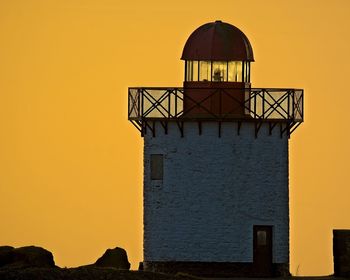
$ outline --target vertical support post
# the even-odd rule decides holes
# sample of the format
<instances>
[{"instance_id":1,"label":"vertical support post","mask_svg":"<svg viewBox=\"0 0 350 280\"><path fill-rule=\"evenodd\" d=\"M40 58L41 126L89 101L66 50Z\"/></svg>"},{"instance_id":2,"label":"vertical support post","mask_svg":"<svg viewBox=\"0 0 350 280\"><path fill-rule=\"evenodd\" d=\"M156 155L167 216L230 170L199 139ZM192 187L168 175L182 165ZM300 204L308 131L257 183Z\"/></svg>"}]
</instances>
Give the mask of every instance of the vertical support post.
<instances>
[{"instance_id":1,"label":"vertical support post","mask_svg":"<svg viewBox=\"0 0 350 280\"><path fill-rule=\"evenodd\" d=\"M185 137L184 136L184 130L183 132L184 128L184 122L180 122L178 121L176 122L177 124L181 134L181 138Z\"/></svg>"},{"instance_id":2,"label":"vertical support post","mask_svg":"<svg viewBox=\"0 0 350 280\"><path fill-rule=\"evenodd\" d=\"M264 120L265 116L265 92L263 89L262 94L262 117Z\"/></svg>"},{"instance_id":3,"label":"vertical support post","mask_svg":"<svg viewBox=\"0 0 350 280\"><path fill-rule=\"evenodd\" d=\"M139 89L141 98L141 118L145 117L144 116L144 100L143 89L141 89L143 88Z\"/></svg>"},{"instance_id":4,"label":"vertical support post","mask_svg":"<svg viewBox=\"0 0 350 280\"><path fill-rule=\"evenodd\" d=\"M245 61L242 61L242 82L245 82Z\"/></svg>"},{"instance_id":5,"label":"vertical support post","mask_svg":"<svg viewBox=\"0 0 350 280\"><path fill-rule=\"evenodd\" d=\"M249 71L248 74L248 82L250 82L250 75L251 71L250 66L250 62L248 62Z\"/></svg>"},{"instance_id":6,"label":"vertical support post","mask_svg":"<svg viewBox=\"0 0 350 280\"><path fill-rule=\"evenodd\" d=\"M260 120L259 122L255 122L255 138L259 137L258 136L259 131L262 125L262 123Z\"/></svg>"},{"instance_id":7,"label":"vertical support post","mask_svg":"<svg viewBox=\"0 0 350 280\"><path fill-rule=\"evenodd\" d=\"M198 125L199 135L202 135L202 125L201 121L198 121Z\"/></svg>"},{"instance_id":8,"label":"vertical support post","mask_svg":"<svg viewBox=\"0 0 350 280\"><path fill-rule=\"evenodd\" d=\"M168 121L166 120L167 121L162 122L164 121L160 121L160 123L164 129L164 132L167 136L168 132Z\"/></svg>"},{"instance_id":9,"label":"vertical support post","mask_svg":"<svg viewBox=\"0 0 350 280\"><path fill-rule=\"evenodd\" d=\"M137 100L138 104L137 107L138 105L137 112L137 117L140 117L140 108L141 110L140 106L141 100L140 102L141 97L139 91L137 91Z\"/></svg>"},{"instance_id":10,"label":"vertical support post","mask_svg":"<svg viewBox=\"0 0 350 280\"><path fill-rule=\"evenodd\" d=\"M254 111L254 117L255 119L257 115L256 112L256 102L257 104L256 99L256 91L254 94L254 100L253 98L254 103L254 107L253 105Z\"/></svg>"},{"instance_id":11,"label":"vertical support post","mask_svg":"<svg viewBox=\"0 0 350 280\"><path fill-rule=\"evenodd\" d=\"M173 90L169 91L168 92L168 107L167 109L168 113L168 117L170 120L171 114L171 95L173 91Z\"/></svg>"},{"instance_id":12,"label":"vertical support post","mask_svg":"<svg viewBox=\"0 0 350 280\"><path fill-rule=\"evenodd\" d=\"M176 115L178 115L177 108L177 101L178 103L177 99L178 99L177 93L177 89L175 89L175 117L179 117Z\"/></svg>"},{"instance_id":13,"label":"vertical support post","mask_svg":"<svg viewBox=\"0 0 350 280\"><path fill-rule=\"evenodd\" d=\"M143 125L144 133L145 136L147 133L147 125L148 127L147 121L142 121Z\"/></svg>"},{"instance_id":14,"label":"vertical support post","mask_svg":"<svg viewBox=\"0 0 350 280\"><path fill-rule=\"evenodd\" d=\"M290 114L290 103L291 91L287 91L288 96L287 97L287 108L288 106L287 113L287 120L290 120L291 115Z\"/></svg>"},{"instance_id":15,"label":"vertical support post","mask_svg":"<svg viewBox=\"0 0 350 280\"><path fill-rule=\"evenodd\" d=\"M141 121L141 137L144 137L145 133L145 130L144 123L145 122Z\"/></svg>"},{"instance_id":16,"label":"vertical support post","mask_svg":"<svg viewBox=\"0 0 350 280\"><path fill-rule=\"evenodd\" d=\"M153 121L152 124L152 136L155 137L156 137L155 128L155 121Z\"/></svg>"},{"instance_id":17,"label":"vertical support post","mask_svg":"<svg viewBox=\"0 0 350 280\"><path fill-rule=\"evenodd\" d=\"M271 136L272 135L272 131L273 127L271 122L269 122L269 135Z\"/></svg>"},{"instance_id":18,"label":"vertical support post","mask_svg":"<svg viewBox=\"0 0 350 280\"><path fill-rule=\"evenodd\" d=\"M228 82L228 61L226 61L226 82Z\"/></svg>"},{"instance_id":19,"label":"vertical support post","mask_svg":"<svg viewBox=\"0 0 350 280\"><path fill-rule=\"evenodd\" d=\"M302 96L301 101L302 105L301 106L302 110L301 108L302 115L302 119L304 119L304 92L302 89L301 98Z\"/></svg>"},{"instance_id":20,"label":"vertical support post","mask_svg":"<svg viewBox=\"0 0 350 280\"><path fill-rule=\"evenodd\" d=\"M199 74L200 70L200 64L199 66L200 62L198 59L197 63L198 67L197 65L197 81L199 81L200 76L200 72Z\"/></svg>"},{"instance_id":21,"label":"vertical support post","mask_svg":"<svg viewBox=\"0 0 350 280\"><path fill-rule=\"evenodd\" d=\"M287 135L288 139L290 139L291 131L292 124L289 122L288 121L287 128Z\"/></svg>"}]
</instances>

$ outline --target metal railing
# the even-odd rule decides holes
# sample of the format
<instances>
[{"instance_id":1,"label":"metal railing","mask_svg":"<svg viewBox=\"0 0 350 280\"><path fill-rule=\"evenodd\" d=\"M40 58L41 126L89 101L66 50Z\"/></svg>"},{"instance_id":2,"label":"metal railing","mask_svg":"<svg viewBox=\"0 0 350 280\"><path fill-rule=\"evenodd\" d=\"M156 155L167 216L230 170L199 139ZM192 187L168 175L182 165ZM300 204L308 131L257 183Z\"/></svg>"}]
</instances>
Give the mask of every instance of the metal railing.
<instances>
[{"instance_id":1,"label":"metal railing","mask_svg":"<svg viewBox=\"0 0 350 280\"><path fill-rule=\"evenodd\" d=\"M132 121L146 121L151 119L168 120L182 120L203 118L215 120L230 120L241 119L253 121L282 121L299 124L304 120L304 112L303 89L259 88L236 89L224 88L204 88L188 89L173 87L175 88L150 88L140 87L140 88L128 88L128 119ZM232 114L232 111L220 109L227 103L233 103L236 109L239 108L244 111L244 115L240 114ZM212 110L207 106L214 97L218 106L216 110ZM243 94L243 98L238 98L236 92ZM198 98L198 93L201 94L201 90L203 93L203 98ZM195 89L197 96L195 99L192 94Z\"/></svg>"}]
</instances>

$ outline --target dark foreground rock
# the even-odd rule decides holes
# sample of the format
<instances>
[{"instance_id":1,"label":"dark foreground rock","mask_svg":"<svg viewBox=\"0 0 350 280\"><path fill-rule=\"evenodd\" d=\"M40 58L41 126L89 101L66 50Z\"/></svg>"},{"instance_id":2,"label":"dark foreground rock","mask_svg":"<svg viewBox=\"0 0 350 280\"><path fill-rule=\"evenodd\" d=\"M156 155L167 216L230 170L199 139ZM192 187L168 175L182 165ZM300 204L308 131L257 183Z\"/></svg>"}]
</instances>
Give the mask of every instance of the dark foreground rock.
<instances>
[{"instance_id":1,"label":"dark foreground rock","mask_svg":"<svg viewBox=\"0 0 350 280\"><path fill-rule=\"evenodd\" d=\"M8 264L8 263L12 262L12 258L11 253L14 249L14 247L10 246L0 246L0 267L1 267Z\"/></svg>"},{"instance_id":2,"label":"dark foreground rock","mask_svg":"<svg viewBox=\"0 0 350 280\"><path fill-rule=\"evenodd\" d=\"M103 256L98 259L94 265L94 266L103 267L112 267L118 269L122 269L129 270L130 268L130 263L129 263L126 251L121 248L117 247L113 249L107 249Z\"/></svg>"},{"instance_id":3,"label":"dark foreground rock","mask_svg":"<svg viewBox=\"0 0 350 280\"><path fill-rule=\"evenodd\" d=\"M101 280L172 280L195 280L195 278L185 275L170 275L157 273L138 271L121 270L112 268L105 268L89 266L90 267L68 268L0 268L0 279L3 280Z\"/></svg>"},{"instance_id":4,"label":"dark foreground rock","mask_svg":"<svg viewBox=\"0 0 350 280\"><path fill-rule=\"evenodd\" d=\"M10 246L0 246L0 268L7 267L15 267L19 268L32 267L37 267L46 268L55 267L55 265L52 253L43 248L34 246L29 246L17 248L14 248Z\"/></svg>"}]
</instances>

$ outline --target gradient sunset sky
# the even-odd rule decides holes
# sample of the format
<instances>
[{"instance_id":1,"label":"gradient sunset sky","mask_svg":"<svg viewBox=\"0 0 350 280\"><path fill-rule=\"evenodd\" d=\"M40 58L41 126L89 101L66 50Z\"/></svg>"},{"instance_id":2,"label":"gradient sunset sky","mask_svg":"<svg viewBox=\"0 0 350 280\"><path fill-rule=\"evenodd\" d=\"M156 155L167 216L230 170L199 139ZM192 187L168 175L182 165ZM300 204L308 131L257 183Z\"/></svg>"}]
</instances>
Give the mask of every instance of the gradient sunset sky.
<instances>
[{"instance_id":1,"label":"gradient sunset sky","mask_svg":"<svg viewBox=\"0 0 350 280\"><path fill-rule=\"evenodd\" d=\"M332 273L332 229L350 229L350 164L350 91L347 83L350 77L350 0L245 0L198 1L182 0L172 1L150 0L146 1L92 0L0 0L0 245L24 246L29 245L41 246L53 252L57 265L70 267L93 263L108 248L119 246L126 249L134 270L142 259L142 139L137 131L127 120L127 87L132 86L182 86L184 71L183 63L180 59L183 47L190 33L204 23L219 20L234 24L247 35L252 45L255 57L251 77L253 87L280 87L305 88L305 122L293 134L290 141L291 273L302 275L323 275Z\"/></svg>"}]
</instances>

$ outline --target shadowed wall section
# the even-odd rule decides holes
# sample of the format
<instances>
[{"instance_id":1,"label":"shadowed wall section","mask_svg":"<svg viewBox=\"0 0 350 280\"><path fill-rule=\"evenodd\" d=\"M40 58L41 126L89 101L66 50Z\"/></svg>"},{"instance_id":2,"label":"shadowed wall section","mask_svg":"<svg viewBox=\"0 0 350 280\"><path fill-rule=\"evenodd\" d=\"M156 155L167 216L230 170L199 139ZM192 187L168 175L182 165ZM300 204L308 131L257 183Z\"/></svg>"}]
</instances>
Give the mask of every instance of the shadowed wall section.
<instances>
[{"instance_id":1,"label":"shadowed wall section","mask_svg":"<svg viewBox=\"0 0 350 280\"><path fill-rule=\"evenodd\" d=\"M273 264L283 264L287 272L289 268L289 221L288 198L288 136L281 136L278 129L273 130L270 136L267 124L263 125L257 138L255 138L253 123L243 123L238 136L236 123L223 123L221 129L221 137L218 136L218 124L213 122L202 123L202 135L198 134L198 123L186 121L182 138L176 122L169 122L168 135L159 127L155 138L150 132L144 136L144 267L164 267L158 262L182 262L181 269L185 267L184 262L192 262L203 264L213 262L216 266L228 263L238 271L244 271L253 264L253 225L272 225ZM152 180L151 167L151 155L163 155L163 180Z\"/></svg>"}]
</instances>

